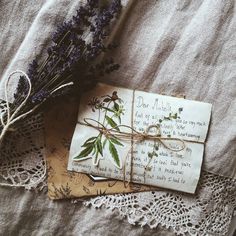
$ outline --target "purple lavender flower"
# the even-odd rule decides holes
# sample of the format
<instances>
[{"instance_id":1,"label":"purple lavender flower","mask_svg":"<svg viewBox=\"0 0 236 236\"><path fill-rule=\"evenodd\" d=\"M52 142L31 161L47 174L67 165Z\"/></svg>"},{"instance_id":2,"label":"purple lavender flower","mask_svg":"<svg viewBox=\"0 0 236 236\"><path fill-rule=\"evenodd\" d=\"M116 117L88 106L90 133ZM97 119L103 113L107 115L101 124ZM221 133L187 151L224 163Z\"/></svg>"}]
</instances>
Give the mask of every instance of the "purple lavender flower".
<instances>
[{"instance_id":1,"label":"purple lavender flower","mask_svg":"<svg viewBox=\"0 0 236 236\"><path fill-rule=\"evenodd\" d=\"M27 94L27 92L29 88L29 86L24 77L25 76L20 76L16 92L14 95L14 99L17 100L15 99L19 100L20 98L24 98Z\"/></svg>"},{"instance_id":2,"label":"purple lavender flower","mask_svg":"<svg viewBox=\"0 0 236 236\"><path fill-rule=\"evenodd\" d=\"M72 25L72 21L68 21L70 22L64 22L60 25L58 26L57 30L53 33L52 37L52 41L57 44L70 29L71 29Z\"/></svg>"},{"instance_id":3,"label":"purple lavender flower","mask_svg":"<svg viewBox=\"0 0 236 236\"><path fill-rule=\"evenodd\" d=\"M33 104L34 103L39 103L48 98L50 94L48 93L50 92L46 91L42 90L43 91L40 91L33 95L31 100Z\"/></svg>"},{"instance_id":4,"label":"purple lavender flower","mask_svg":"<svg viewBox=\"0 0 236 236\"><path fill-rule=\"evenodd\" d=\"M53 97L65 94L74 89L78 89L82 90L86 86L90 86L97 81L98 77L118 69L119 65L114 62L111 58L99 61L99 56L103 53L116 47L113 43L106 45L105 40L109 35L113 22L119 14L121 10L121 0L111 0L109 5L102 5L102 1L96 0L88 0L86 5L80 7L70 21L61 23L52 36L52 44L47 50L48 55L44 61L33 60L29 67L27 72L32 84L32 92L29 99L22 112L29 110L33 107L46 101L49 97ZM14 95L15 97L14 105L15 109L19 103L19 98L26 95L28 90L27 84L23 77L20 77L19 83L16 91ZM52 92L61 86L73 81L74 87L64 87L52 95Z\"/></svg>"}]
</instances>

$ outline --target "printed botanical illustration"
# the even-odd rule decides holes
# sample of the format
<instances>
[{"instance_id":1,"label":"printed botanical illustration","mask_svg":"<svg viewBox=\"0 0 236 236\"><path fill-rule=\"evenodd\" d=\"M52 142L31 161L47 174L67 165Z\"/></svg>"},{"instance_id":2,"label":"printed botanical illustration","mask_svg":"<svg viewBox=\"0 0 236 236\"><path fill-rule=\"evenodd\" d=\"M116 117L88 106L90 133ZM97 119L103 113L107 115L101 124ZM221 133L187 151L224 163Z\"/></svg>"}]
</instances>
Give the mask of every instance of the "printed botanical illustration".
<instances>
[{"instance_id":1,"label":"printed botanical illustration","mask_svg":"<svg viewBox=\"0 0 236 236\"><path fill-rule=\"evenodd\" d=\"M95 97L89 102L88 107L89 105L93 112L98 112L98 119L96 122L99 128L104 129L112 129L120 131L119 125L121 125L122 117L125 111L122 99L118 95L115 90L111 95L106 95L99 98ZM81 147L83 147L82 151L73 160L82 160L91 157L93 160L94 166L98 164L100 159L103 157L104 149L108 147L110 154L115 165L119 168L121 168L121 160L117 150L117 146L123 146L120 140L114 135L107 135L102 132L98 132L98 135L91 137L85 141Z\"/></svg>"},{"instance_id":2,"label":"printed botanical illustration","mask_svg":"<svg viewBox=\"0 0 236 236\"><path fill-rule=\"evenodd\" d=\"M179 108L177 113L169 113L169 115L167 116L163 116L163 118L158 120L154 125L158 130L156 135L161 137L161 124L164 122L172 121L178 119L180 119L180 115L183 110L183 108ZM146 166L145 170L147 171L151 169L150 164L154 156L156 159L158 156L158 152L160 144L161 143L155 140L154 141L154 145L153 143L152 151L148 152L148 156L149 160L147 165ZM167 135L168 138L171 138L171 135Z\"/></svg>"},{"instance_id":3,"label":"printed botanical illustration","mask_svg":"<svg viewBox=\"0 0 236 236\"><path fill-rule=\"evenodd\" d=\"M98 128L101 128L97 136L93 136L89 138L85 141L81 147L83 148L79 155L74 158L75 161L80 161L89 158L93 158L93 164L98 166L99 160L103 158L104 151L107 146L110 154L115 165L119 168L121 168L121 161L118 150L117 151L117 146L123 146L122 141L114 134L110 133L107 136L104 132L104 130L115 130L122 133L119 127L125 126L122 123L122 117L125 111L122 99L118 96L117 91L113 91L112 95L107 95L99 97L93 97L88 104L89 108L94 112L98 112L98 120L88 119L96 122ZM164 116L156 121L152 126L156 127L157 131L156 135L161 136L160 128L162 123L174 120L178 118L183 109L184 108L179 108L177 113L170 112L168 116ZM147 166L149 166L151 161L153 157L158 157L157 151L158 152L160 143L154 140L153 151L148 153L149 162ZM170 135L167 136L170 138ZM103 130L103 132L100 131Z\"/></svg>"}]
</instances>

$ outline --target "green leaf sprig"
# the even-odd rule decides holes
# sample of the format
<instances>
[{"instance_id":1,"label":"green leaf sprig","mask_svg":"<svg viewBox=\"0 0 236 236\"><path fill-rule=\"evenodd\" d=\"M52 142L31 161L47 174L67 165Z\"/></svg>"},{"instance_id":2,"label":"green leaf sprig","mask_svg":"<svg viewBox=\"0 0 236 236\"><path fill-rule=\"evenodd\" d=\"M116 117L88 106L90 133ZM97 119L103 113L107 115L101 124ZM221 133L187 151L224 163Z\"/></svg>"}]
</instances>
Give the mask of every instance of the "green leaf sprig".
<instances>
[{"instance_id":1,"label":"green leaf sprig","mask_svg":"<svg viewBox=\"0 0 236 236\"><path fill-rule=\"evenodd\" d=\"M89 158L92 158L95 165L98 165L99 161L103 156L104 150L107 145L113 161L115 165L119 168L121 168L121 161L117 150L117 146L123 146L119 139L113 135L114 136L107 136L101 132L96 136L88 138L81 147L83 148L81 152L73 159L76 160L81 160ZM117 129L115 130L120 131L119 126L121 123L121 118L124 113L124 109L123 102L118 96L116 90L110 95L102 96L103 100L94 97L88 104L91 108L94 113L97 109L99 113L104 112L104 116L102 124L104 127L109 128ZM99 114L98 122L100 123L100 116Z\"/></svg>"}]
</instances>

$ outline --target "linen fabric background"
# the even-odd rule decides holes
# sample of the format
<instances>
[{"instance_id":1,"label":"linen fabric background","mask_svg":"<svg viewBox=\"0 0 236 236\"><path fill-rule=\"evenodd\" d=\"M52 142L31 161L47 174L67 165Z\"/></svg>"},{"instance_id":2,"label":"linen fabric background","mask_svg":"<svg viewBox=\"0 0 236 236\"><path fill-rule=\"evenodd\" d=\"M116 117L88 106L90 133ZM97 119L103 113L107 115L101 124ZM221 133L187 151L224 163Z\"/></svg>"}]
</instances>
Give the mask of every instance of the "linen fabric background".
<instances>
[{"instance_id":1,"label":"linen fabric background","mask_svg":"<svg viewBox=\"0 0 236 236\"><path fill-rule=\"evenodd\" d=\"M186 98L206 102L213 103L212 119L206 147L203 166L204 170L221 175L236 178L236 172L236 68L236 27L235 0L123 0L124 8L122 16L114 31L113 38L121 44L112 55L121 66L119 71L104 79L105 82L124 87L167 94L184 94ZM0 204L1 208L0 223L0 234L5 235L112 235L151 235L172 235L172 233L163 229L150 230L150 229L130 226L126 221L121 221L115 213L101 209L97 210L86 208L81 204L73 205L66 201L58 202L53 202L47 199L46 195L26 192L21 189L11 189L0 187ZM10 72L17 69L27 70L27 65L36 56L42 56L50 42L50 36L56 26L73 15L82 1L56 0L40 0L36 1L18 0L14 1L0 0L0 50L1 54L0 67L1 86Z\"/></svg>"}]
</instances>

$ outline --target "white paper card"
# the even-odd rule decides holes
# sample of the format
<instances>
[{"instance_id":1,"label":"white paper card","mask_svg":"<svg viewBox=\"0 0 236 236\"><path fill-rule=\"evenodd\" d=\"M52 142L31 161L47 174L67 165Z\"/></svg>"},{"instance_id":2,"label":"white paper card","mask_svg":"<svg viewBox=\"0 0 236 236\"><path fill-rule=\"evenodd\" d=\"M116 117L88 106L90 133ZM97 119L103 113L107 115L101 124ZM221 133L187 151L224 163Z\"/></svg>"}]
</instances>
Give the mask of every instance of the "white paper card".
<instances>
[{"instance_id":1,"label":"white paper card","mask_svg":"<svg viewBox=\"0 0 236 236\"><path fill-rule=\"evenodd\" d=\"M68 166L68 170L97 175L122 180L132 180L132 182L156 186L190 193L194 193L200 176L202 162L205 142L211 115L211 104L139 91L135 91L123 88L115 87L103 84L98 84L93 90L83 95L79 108L78 122L76 126L71 145ZM161 129L150 128L147 134L156 135L161 133L161 138L168 138L160 141L152 139L147 139L143 138L143 140L118 138L115 133L118 128L121 134L125 132L132 133L130 127L143 134L150 125L157 125ZM101 128L112 129L114 136L109 136L95 128L84 124L85 117L88 123ZM185 148L181 151L175 151L180 149L184 144Z\"/></svg>"}]
</instances>

